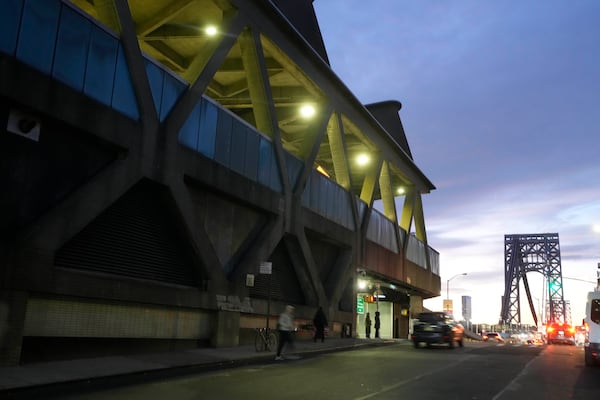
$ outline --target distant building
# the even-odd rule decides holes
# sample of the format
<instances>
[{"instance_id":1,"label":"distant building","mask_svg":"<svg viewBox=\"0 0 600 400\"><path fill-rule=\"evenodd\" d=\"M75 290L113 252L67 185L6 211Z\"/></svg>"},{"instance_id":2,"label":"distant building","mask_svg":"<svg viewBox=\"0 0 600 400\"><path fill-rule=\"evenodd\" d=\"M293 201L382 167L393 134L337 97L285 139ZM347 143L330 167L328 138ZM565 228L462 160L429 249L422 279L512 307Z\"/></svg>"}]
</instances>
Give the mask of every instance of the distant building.
<instances>
[{"instance_id":1,"label":"distant building","mask_svg":"<svg viewBox=\"0 0 600 400\"><path fill-rule=\"evenodd\" d=\"M461 297L462 303L462 318L466 321L471 321L472 317L472 313L471 296L463 296Z\"/></svg>"}]
</instances>

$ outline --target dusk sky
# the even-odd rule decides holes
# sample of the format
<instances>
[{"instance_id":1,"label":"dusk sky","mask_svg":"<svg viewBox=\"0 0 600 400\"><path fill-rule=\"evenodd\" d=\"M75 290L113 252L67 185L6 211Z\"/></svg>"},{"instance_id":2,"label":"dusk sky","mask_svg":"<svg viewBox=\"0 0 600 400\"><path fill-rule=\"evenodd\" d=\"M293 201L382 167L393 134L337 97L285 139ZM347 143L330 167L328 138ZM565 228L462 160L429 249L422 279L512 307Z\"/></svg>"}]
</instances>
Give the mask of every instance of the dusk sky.
<instances>
[{"instance_id":1,"label":"dusk sky","mask_svg":"<svg viewBox=\"0 0 600 400\"><path fill-rule=\"evenodd\" d=\"M404 104L400 114L415 162L438 189L422 197L429 244L440 253L442 296L426 301L425 307L441 311L448 279L465 271L468 275L451 279L450 292L456 316L461 317L461 295L472 296L472 321L476 323L498 323L504 289L504 234L559 233L565 300L570 301L573 324L580 324L584 314L586 292L593 290L600 254L600 0L371 0L315 0L314 4L332 68L363 104L395 99ZM535 304L542 301L542 274L528 273ZM522 293L522 321L533 322Z\"/></svg>"}]
</instances>

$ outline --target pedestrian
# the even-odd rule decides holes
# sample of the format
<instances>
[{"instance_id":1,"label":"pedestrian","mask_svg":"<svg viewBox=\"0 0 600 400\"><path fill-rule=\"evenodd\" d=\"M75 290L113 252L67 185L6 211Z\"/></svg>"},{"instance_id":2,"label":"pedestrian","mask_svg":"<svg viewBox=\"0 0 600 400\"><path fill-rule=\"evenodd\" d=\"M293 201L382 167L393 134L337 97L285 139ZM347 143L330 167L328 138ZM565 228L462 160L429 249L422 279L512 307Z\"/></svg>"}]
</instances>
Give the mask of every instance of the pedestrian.
<instances>
[{"instance_id":1,"label":"pedestrian","mask_svg":"<svg viewBox=\"0 0 600 400\"><path fill-rule=\"evenodd\" d=\"M316 343L319 337L323 343L324 342L325 334L325 329L328 325L326 317L324 312L321 306L320 306L317 311L313 319L313 324L315 329L314 338L314 342Z\"/></svg>"},{"instance_id":2,"label":"pedestrian","mask_svg":"<svg viewBox=\"0 0 600 400\"><path fill-rule=\"evenodd\" d=\"M280 314L277 327L279 334L279 338L277 352L275 360L279 361L284 359L281 355L284 346L287 342L291 346L293 346L293 333L295 329L294 318L294 313L295 309L292 305L287 305L284 311Z\"/></svg>"},{"instance_id":3,"label":"pedestrian","mask_svg":"<svg viewBox=\"0 0 600 400\"><path fill-rule=\"evenodd\" d=\"M380 337L379 333L380 327L380 313L381 312L377 311L375 313L375 322L374 326L375 330L375 338L379 338Z\"/></svg>"},{"instance_id":4,"label":"pedestrian","mask_svg":"<svg viewBox=\"0 0 600 400\"><path fill-rule=\"evenodd\" d=\"M366 338L370 338L371 328L371 324L370 313L368 312L367 311L365 320L366 334Z\"/></svg>"}]
</instances>

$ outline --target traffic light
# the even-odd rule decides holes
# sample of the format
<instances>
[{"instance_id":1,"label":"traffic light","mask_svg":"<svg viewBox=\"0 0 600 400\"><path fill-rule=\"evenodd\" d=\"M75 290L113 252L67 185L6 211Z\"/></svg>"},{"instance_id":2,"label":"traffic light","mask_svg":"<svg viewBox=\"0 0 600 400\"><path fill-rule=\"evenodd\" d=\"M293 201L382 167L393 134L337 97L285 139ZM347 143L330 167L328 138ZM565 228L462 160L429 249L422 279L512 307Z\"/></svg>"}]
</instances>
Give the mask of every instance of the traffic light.
<instances>
[{"instance_id":1,"label":"traffic light","mask_svg":"<svg viewBox=\"0 0 600 400\"><path fill-rule=\"evenodd\" d=\"M561 285L560 282L559 282L555 280L555 281L550 282L550 290L553 294L561 289Z\"/></svg>"}]
</instances>

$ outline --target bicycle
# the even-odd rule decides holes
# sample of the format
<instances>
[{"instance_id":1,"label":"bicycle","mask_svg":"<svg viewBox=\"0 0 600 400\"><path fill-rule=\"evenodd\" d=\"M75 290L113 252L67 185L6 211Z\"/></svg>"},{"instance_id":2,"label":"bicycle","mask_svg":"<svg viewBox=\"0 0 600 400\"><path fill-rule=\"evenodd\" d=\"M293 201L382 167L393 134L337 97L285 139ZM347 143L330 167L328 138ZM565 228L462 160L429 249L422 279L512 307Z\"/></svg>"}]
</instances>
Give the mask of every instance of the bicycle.
<instances>
[{"instance_id":1,"label":"bicycle","mask_svg":"<svg viewBox=\"0 0 600 400\"><path fill-rule=\"evenodd\" d=\"M255 349L257 352L266 351L272 351L276 350L278 341L275 332L267 328L255 328Z\"/></svg>"}]
</instances>

